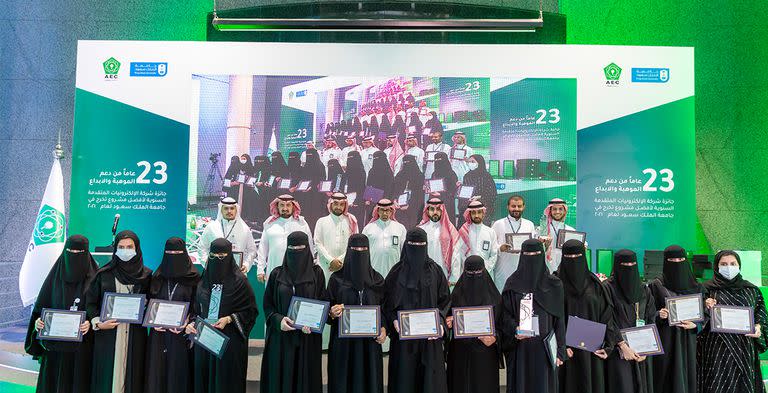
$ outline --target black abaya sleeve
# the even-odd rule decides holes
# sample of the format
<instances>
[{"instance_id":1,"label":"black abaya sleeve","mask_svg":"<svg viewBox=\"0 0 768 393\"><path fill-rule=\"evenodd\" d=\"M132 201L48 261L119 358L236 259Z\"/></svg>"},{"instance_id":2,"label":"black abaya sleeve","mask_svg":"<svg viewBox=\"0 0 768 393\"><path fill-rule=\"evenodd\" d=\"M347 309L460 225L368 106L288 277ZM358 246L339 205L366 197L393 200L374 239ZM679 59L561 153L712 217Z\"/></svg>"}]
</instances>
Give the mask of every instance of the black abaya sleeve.
<instances>
[{"instance_id":1,"label":"black abaya sleeve","mask_svg":"<svg viewBox=\"0 0 768 393\"><path fill-rule=\"evenodd\" d=\"M243 285L240 290L245 291L245 297L243 300L242 304L237 305L236 311L230 314L239 332L244 339L247 340L254 325L257 317L259 313L255 298L254 292L250 284L247 279L243 278Z\"/></svg>"},{"instance_id":2,"label":"black abaya sleeve","mask_svg":"<svg viewBox=\"0 0 768 393\"><path fill-rule=\"evenodd\" d=\"M94 279L91 283L88 289L86 296L86 317L89 321L96 317L100 315L101 309L101 304L102 296L103 292L101 282L102 284L101 275L97 273Z\"/></svg>"},{"instance_id":3,"label":"black abaya sleeve","mask_svg":"<svg viewBox=\"0 0 768 393\"><path fill-rule=\"evenodd\" d=\"M280 324L285 315L281 314L278 309L279 305L275 303L277 287L275 271L273 269L272 275L273 279L268 280L264 294L263 305L265 316L265 324L267 329L278 330L280 329Z\"/></svg>"},{"instance_id":4,"label":"black abaya sleeve","mask_svg":"<svg viewBox=\"0 0 768 393\"><path fill-rule=\"evenodd\" d=\"M508 291L503 293L502 298L502 307L501 340L502 351L506 353L514 350L517 344L516 333L517 327L519 323L518 308L517 304L516 304L514 292Z\"/></svg>"},{"instance_id":5,"label":"black abaya sleeve","mask_svg":"<svg viewBox=\"0 0 768 393\"><path fill-rule=\"evenodd\" d=\"M605 337L602 349L609 355L613 351L615 344L622 340L619 329L614 317L614 310L613 303L606 286L601 283L599 286L600 291L604 304L604 308L600 319L601 323L606 324L606 330Z\"/></svg>"}]
</instances>

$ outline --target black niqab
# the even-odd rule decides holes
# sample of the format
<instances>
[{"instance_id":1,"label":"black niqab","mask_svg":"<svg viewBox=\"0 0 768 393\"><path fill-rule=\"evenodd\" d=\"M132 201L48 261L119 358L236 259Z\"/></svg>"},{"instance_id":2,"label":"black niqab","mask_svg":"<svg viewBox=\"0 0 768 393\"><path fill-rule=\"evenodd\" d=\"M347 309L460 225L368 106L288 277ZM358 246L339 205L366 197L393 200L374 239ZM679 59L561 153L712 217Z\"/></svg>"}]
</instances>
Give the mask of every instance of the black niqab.
<instances>
[{"instance_id":1,"label":"black niqab","mask_svg":"<svg viewBox=\"0 0 768 393\"><path fill-rule=\"evenodd\" d=\"M685 251L682 247L675 245L667 247L664 251L664 257L662 281L665 287L679 294L686 294L690 292L699 292L699 286L694 277ZM673 262L668 259L672 258L686 258L686 260L681 262Z\"/></svg>"},{"instance_id":2,"label":"black niqab","mask_svg":"<svg viewBox=\"0 0 768 393\"><path fill-rule=\"evenodd\" d=\"M510 277L505 284L504 291L510 290L520 294L534 293L533 298L544 310L558 318L564 318L563 285L559 278L548 273L545 261L545 255L542 243L536 239L528 239L522 245L518 268Z\"/></svg>"},{"instance_id":3,"label":"black niqab","mask_svg":"<svg viewBox=\"0 0 768 393\"><path fill-rule=\"evenodd\" d=\"M614 254L614 258L612 275L625 299L630 303L637 303L642 299L644 292L639 273L636 254L632 250L623 249L618 251ZM622 265L622 263L629 263L633 262L636 264L629 266Z\"/></svg>"},{"instance_id":4,"label":"black niqab","mask_svg":"<svg viewBox=\"0 0 768 393\"><path fill-rule=\"evenodd\" d=\"M476 254L467 258L464 263L464 270L454 288L452 295L452 307L498 305L501 301L501 296L485 266L484 259Z\"/></svg>"}]
</instances>

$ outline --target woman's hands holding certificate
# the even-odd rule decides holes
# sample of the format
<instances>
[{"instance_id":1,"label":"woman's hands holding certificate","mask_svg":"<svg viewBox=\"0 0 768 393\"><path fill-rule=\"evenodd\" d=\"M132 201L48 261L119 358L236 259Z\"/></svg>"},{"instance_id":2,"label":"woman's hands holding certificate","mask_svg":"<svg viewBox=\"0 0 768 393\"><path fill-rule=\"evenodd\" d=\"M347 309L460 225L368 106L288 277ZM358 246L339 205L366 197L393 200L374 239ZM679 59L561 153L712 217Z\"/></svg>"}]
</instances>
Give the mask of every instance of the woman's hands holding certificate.
<instances>
[{"instance_id":1,"label":"woman's hands holding certificate","mask_svg":"<svg viewBox=\"0 0 768 393\"><path fill-rule=\"evenodd\" d=\"M605 350L603 349L599 349L593 353L593 354L603 360L607 358L608 356Z\"/></svg>"},{"instance_id":2,"label":"woman's hands holding certificate","mask_svg":"<svg viewBox=\"0 0 768 393\"><path fill-rule=\"evenodd\" d=\"M446 319L446 324L449 329L452 329L452 326L454 317L452 316L448 316Z\"/></svg>"},{"instance_id":3,"label":"woman's hands holding certificate","mask_svg":"<svg viewBox=\"0 0 768 393\"><path fill-rule=\"evenodd\" d=\"M440 337L431 337L426 340L428 340L430 341L439 339L443 337L445 332L442 324L440 324L438 325L440 332Z\"/></svg>"},{"instance_id":4,"label":"woman's hands holding certificate","mask_svg":"<svg viewBox=\"0 0 768 393\"><path fill-rule=\"evenodd\" d=\"M281 321L281 330L284 331L293 331L297 330L293 325L294 321L287 317L284 317ZM302 333L307 334L311 334L311 329L307 326L305 326L301 328Z\"/></svg>"},{"instance_id":5,"label":"woman's hands holding certificate","mask_svg":"<svg viewBox=\"0 0 768 393\"><path fill-rule=\"evenodd\" d=\"M375 338L375 341L379 344L383 344L386 339L387 336L385 327L381 327L379 336Z\"/></svg>"},{"instance_id":6,"label":"woman's hands holding certificate","mask_svg":"<svg viewBox=\"0 0 768 393\"><path fill-rule=\"evenodd\" d=\"M186 325L185 329L184 329L186 334L190 335L194 335L198 333L194 323L190 323Z\"/></svg>"},{"instance_id":7,"label":"woman's hands holding certificate","mask_svg":"<svg viewBox=\"0 0 768 393\"><path fill-rule=\"evenodd\" d=\"M332 306L330 310L330 316L334 319L338 318L342 315L344 307L344 305L342 304L339 304Z\"/></svg>"},{"instance_id":8,"label":"woman's hands holding certificate","mask_svg":"<svg viewBox=\"0 0 768 393\"><path fill-rule=\"evenodd\" d=\"M682 321L678 326L686 330L696 329L696 325L694 322L688 321Z\"/></svg>"},{"instance_id":9,"label":"woman's hands holding certificate","mask_svg":"<svg viewBox=\"0 0 768 393\"><path fill-rule=\"evenodd\" d=\"M233 322L232 317L230 316L226 316L221 318L213 325L213 326L220 330L222 330L229 324Z\"/></svg>"},{"instance_id":10,"label":"woman's hands holding certificate","mask_svg":"<svg viewBox=\"0 0 768 393\"><path fill-rule=\"evenodd\" d=\"M667 319L669 316L669 311L665 308L661 308L659 311L659 317L662 319Z\"/></svg>"},{"instance_id":11,"label":"woman's hands holding certificate","mask_svg":"<svg viewBox=\"0 0 768 393\"><path fill-rule=\"evenodd\" d=\"M487 347L489 347L493 345L497 341L495 336L481 336L477 338Z\"/></svg>"},{"instance_id":12,"label":"woman's hands holding certificate","mask_svg":"<svg viewBox=\"0 0 768 393\"><path fill-rule=\"evenodd\" d=\"M99 322L97 325L100 331L101 330L109 330L113 329L119 325L119 323L115 320L113 319L102 322Z\"/></svg>"},{"instance_id":13,"label":"woman's hands holding certificate","mask_svg":"<svg viewBox=\"0 0 768 393\"><path fill-rule=\"evenodd\" d=\"M705 301L705 306L709 309L711 310L717 303L717 300L712 298L707 298Z\"/></svg>"},{"instance_id":14,"label":"woman's hands holding certificate","mask_svg":"<svg viewBox=\"0 0 768 393\"><path fill-rule=\"evenodd\" d=\"M755 332L751 334L746 334L745 336L753 338L760 338L761 336L761 325L759 324L755 324Z\"/></svg>"},{"instance_id":15,"label":"woman's hands holding certificate","mask_svg":"<svg viewBox=\"0 0 768 393\"><path fill-rule=\"evenodd\" d=\"M80 326L80 330L83 335L87 334L90 330L91 324L90 326L90 322L86 320Z\"/></svg>"},{"instance_id":16,"label":"woman's hands holding certificate","mask_svg":"<svg viewBox=\"0 0 768 393\"><path fill-rule=\"evenodd\" d=\"M35 322L35 329L39 331L43 329L45 325L41 318L37 318Z\"/></svg>"}]
</instances>

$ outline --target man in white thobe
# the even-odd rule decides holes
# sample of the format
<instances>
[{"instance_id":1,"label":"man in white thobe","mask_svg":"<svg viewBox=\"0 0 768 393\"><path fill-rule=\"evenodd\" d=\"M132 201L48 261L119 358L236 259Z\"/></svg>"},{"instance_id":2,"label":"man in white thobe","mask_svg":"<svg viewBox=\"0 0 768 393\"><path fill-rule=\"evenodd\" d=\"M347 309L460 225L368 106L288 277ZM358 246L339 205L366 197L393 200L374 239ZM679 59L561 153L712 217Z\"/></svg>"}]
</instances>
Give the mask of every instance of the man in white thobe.
<instances>
[{"instance_id":1,"label":"man in white thobe","mask_svg":"<svg viewBox=\"0 0 768 393\"><path fill-rule=\"evenodd\" d=\"M337 145L336 141L330 137L326 137L324 148L320 154L321 160L326 169L326 174L327 172L328 162L332 159L336 159L341 162L342 151Z\"/></svg>"},{"instance_id":2,"label":"man in white thobe","mask_svg":"<svg viewBox=\"0 0 768 393\"><path fill-rule=\"evenodd\" d=\"M462 131L457 131L453 137L454 144L450 151L449 156L452 168L456 174L459 182L463 182L464 175L469 171L468 160L474 153L473 148L466 144L466 136Z\"/></svg>"},{"instance_id":3,"label":"man in white thobe","mask_svg":"<svg viewBox=\"0 0 768 393\"><path fill-rule=\"evenodd\" d=\"M355 216L348 213L348 202L345 194L337 192L332 195L328 203L328 209L330 214L319 219L316 224L314 234L314 240L318 253L318 263L323 270L327 283L332 273L338 270L342 267L347 248L348 240L351 235L358 233L358 225Z\"/></svg>"},{"instance_id":4,"label":"man in white thobe","mask_svg":"<svg viewBox=\"0 0 768 393\"><path fill-rule=\"evenodd\" d=\"M257 247L250 228L240 217L239 207L236 200L230 197L226 197L219 202L218 209L217 218L207 224L200 238L198 249L199 261L204 267L207 261L210 245L216 238L224 238L232 243L233 248L233 252L243 252L240 270L247 274L252 265L257 253Z\"/></svg>"},{"instance_id":5,"label":"man in white thobe","mask_svg":"<svg viewBox=\"0 0 768 393\"><path fill-rule=\"evenodd\" d=\"M415 132L413 133L409 133L406 139L406 148L405 155L411 155L415 157L418 166L421 171L424 163L425 151L418 146L418 136ZM402 166L402 156L399 161L399 167L397 168L398 172Z\"/></svg>"},{"instance_id":6,"label":"man in white thobe","mask_svg":"<svg viewBox=\"0 0 768 393\"><path fill-rule=\"evenodd\" d=\"M427 146L425 150L425 179L431 179L434 171L434 157L436 153L442 152L450 156L451 146L443 142L443 134L442 130L430 130L429 135L432 143ZM460 181L464 179L459 179Z\"/></svg>"},{"instance_id":7,"label":"man in white thobe","mask_svg":"<svg viewBox=\"0 0 768 393\"><path fill-rule=\"evenodd\" d=\"M498 244L500 244L496 265L493 274L494 278L494 282L501 293L508 277L517 270L519 262L520 256L519 250L514 252L512 250L511 244L507 242L507 235L516 234L530 234L532 239L538 236L535 229L533 222L522 217L525 207L525 203L522 196L515 194L508 199L508 215L494 222L492 228L496 234Z\"/></svg>"},{"instance_id":8,"label":"man in white thobe","mask_svg":"<svg viewBox=\"0 0 768 393\"><path fill-rule=\"evenodd\" d=\"M482 202L478 200L473 200L469 204L464 213L465 222L459 230L459 237L453 252L450 284L455 285L464 270L464 262L467 257L474 255L482 257L485 263L486 270L490 272L494 271L498 252L498 246L495 232L489 227L483 224L483 221L486 209Z\"/></svg>"},{"instance_id":9,"label":"man in white thobe","mask_svg":"<svg viewBox=\"0 0 768 393\"><path fill-rule=\"evenodd\" d=\"M372 167L373 163L373 156L375 152L380 150L375 146L375 136L368 136L363 139L362 143L363 149L360 151L361 157L366 174L367 175Z\"/></svg>"},{"instance_id":10,"label":"man in white thobe","mask_svg":"<svg viewBox=\"0 0 768 393\"><path fill-rule=\"evenodd\" d=\"M353 151L360 151L361 149L359 145L357 145L355 136L353 131L352 134L345 139L347 146L342 149L341 156L339 159L340 163L345 169L347 165L346 161L349 153Z\"/></svg>"},{"instance_id":11,"label":"man in white thobe","mask_svg":"<svg viewBox=\"0 0 768 393\"><path fill-rule=\"evenodd\" d=\"M428 256L440 266L447 280L450 276L453 249L458 238L458 232L446 213L445 205L441 199L435 197L429 199L426 204L421 223L418 227L423 229L427 233L428 239Z\"/></svg>"},{"instance_id":12,"label":"man in white thobe","mask_svg":"<svg viewBox=\"0 0 768 393\"><path fill-rule=\"evenodd\" d=\"M293 196L285 194L274 199L270 204L270 211L271 215L264 223L263 230L257 253L257 266L258 278L259 282L265 282L274 268L282 265L287 245L287 236L293 232L298 231L306 233L309 239L311 252L314 256L315 249L310 228L304 217L300 215L300 206Z\"/></svg>"},{"instance_id":13,"label":"man in white thobe","mask_svg":"<svg viewBox=\"0 0 768 393\"><path fill-rule=\"evenodd\" d=\"M362 232L369 238L369 247L372 267L385 278L390 270L400 259L400 254L405 240L406 228L394 219L394 203L388 199L381 199L377 204L373 211L372 219L365 227Z\"/></svg>"},{"instance_id":14,"label":"man in white thobe","mask_svg":"<svg viewBox=\"0 0 768 393\"><path fill-rule=\"evenodd\" d=\"M568 209L565 200L558 198L553 198L543 212L546 219L546 223L541 222L541 226L546 226L539 228L540 239L544 242L546 250L546 257L547 265L551 273L555 272L558 268L560 264L563 250L557 247L557 240L561 230L568 230L573 231L575 229L565 223Z\"/></svg>"}]
</instances>

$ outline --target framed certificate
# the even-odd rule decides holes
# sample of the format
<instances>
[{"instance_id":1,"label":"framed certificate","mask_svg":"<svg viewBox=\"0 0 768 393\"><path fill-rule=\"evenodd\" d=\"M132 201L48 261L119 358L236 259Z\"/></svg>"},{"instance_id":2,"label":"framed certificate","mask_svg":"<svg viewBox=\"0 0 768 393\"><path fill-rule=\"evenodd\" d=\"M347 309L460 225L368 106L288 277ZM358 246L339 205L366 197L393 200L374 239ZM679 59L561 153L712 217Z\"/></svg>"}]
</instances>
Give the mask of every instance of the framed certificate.
<instances>
[{"instance_id":1,"label":"framed certificate","mask_svg":"<svg viewBox=\"0 0 768 393\"><path fill-rule=\"evenodd\" d=\"M211 353L218 358L221 359L225 352L229 341L229 337L209 323L198 317L196 320L196 327L197 333L191 337L192 341Z\"/></svg>"},{"instance_id":2,"label":"framed certificate","mask_svg":"<svg viewBox=\"0 0 768 393\"><path fill-rule=\"evenodd\" d=\"M626 342L628 346L640 356L648 356L664 354L664 353L657 328L655 324L623 329L620 330L622 340Z\"/></svg>"},{"instance_id":3,"label":"framed certificate","mask_svg":"<svg viewBox=\"0 0 768 393\"><path fill-rule=\"evenodd\" d=\"M239 174L237 178L237 182L241 183L245 183L246 181L246 175L242 174Z\"/></svg>"},{"instance_id":4,"label":"framed certificate","mask_svg":"<svg viewBox=\"0 0 768 393\"><path fill-rule=\"evenodd\" d=\"M299 191L307 191L310 187L311 181L302 181L298 184L297 189Z\"/></svg>"},{"instance_id":5,"label":"framed certificate","mask_svg":"<svg viewBox=\"0 0 768 393\"><path fill-rule=\"evenodd\" d=\"M254 187L255 185L256 179L255 177L251 177L247 180L246 184L249 186Z\"/></svg>"},{"instance_id":6,"label":"framed certificate","mask_svg":"<svg viewBox=\"0 0 768 393\"><path fill-rule=\"evenodd\" d=\"M594 352L603 347L606 329L606 324L600 323L570 315L567 320L566 339L566 345L572 348L583 350L590 352Z\"/></svg>"},{"instance_id":7,"label":"framed certificate","mask_svg":"<svg viewBox=\"0 0 768 393\"><path fill-rule=\"evenodd\" d=\"M398 197L397 202L398 206L403 206L408 205L410 198L411 193L410 191L406 191Z\"/></svg>"},{"instance_id":8,"label":"framed certificate","mask_svg":"<svg viewBox=\"0 0 768 393\"><path fill-rule=\"evenodd\" d=\"M457 191L457 197L459 198L466 199L470 199L473 195L474 191L474 187L472 186L467 186L461 185Z\"/></svg>"},{"instance_id":9,"label":"framed certificate","mask_svg":"<svg viewBox=\"0 0 768 393\"><path fill-rule=\"evenodd\" d=\"M351 192L347 194L347 200L349 205L353 205L357 197L357 193L355 192Z\"/></svg>"},{"instance_id":10,"label":"framed certificate","mask_svg":"<svg viewBox=\"0 0 768 393\"><path fill-rule=\"evenodd\" d=\"M229 179L224 179L223 184L224 187L231 187L231 180Z\"/></svg>"},{"instance_id":11,"label":"framed certificate","mask_svg":"<svg viewBox=\"0 0 768 393\"><path fill-rule=\"evenodd\" d=\"M416 126L409 126L408 128L408 132L410 133L414 133L418 130L416 130Z\"/></svg>"},{"instance_id":12,"label":"framed certificate","mask_svg":"<svg viewBox=\"0 0 768 393\"><path fill-rule=\"evenodd\" d=\"M452 309L453 321L453 334L455 338L473 338L485 336L495 336L495 320L492 306L479 306L477 307L456 307Z\"/></svg>"},{"instance_id":13,"label":"framed certificate","mask_svg":"<svg viewBox=\"0 0 768 393\"><path fill-rule=\"evenodd\" d=\"M452 149L451 152L451 159L460 160L464 160L466 157L466 150L464 149Z\"/></svg>"},{"instance_id":14,"label":"framed certificate","mask_svg":"<svg viewBox=\"0 0 768 393\"><path fill-rule=\"evenodd\" d=\"M236 252L232 252L233 256L235 262L238 267L242 267L243 257L244 253L242 252L234 251Z\"/></svg>"},{"instance_id":15,"label":"framed certificate","mask_svg":"<svg viewBox=\"0 0 768 393\"><path fill-rule=\"evenodd\" d=\"M721 305L715 305L712 309L710 327L712 332L722 333L745 334L751 334L755 332L753 309L750 307Z\"/></svg>"},{"instance_id":16,"label":"framed certificate","mask_svg":"<svg viewBox=\"0 0 768 393\"><path fill-rule=\"evenodd\" d=\"M144 319L143 326L148 327L175 328L179 328L185 325L189 304L188 302L180 302L157 299L150 299Z\"/></svg>"},{"instance_id":17,"label":"framed certificate","mask_svg":"<svg viewBox=\"0 0 768 393\"><path fill-rule=\"evenodd\" d=\"M704 317L702 294L693 294L666 298L666 307L669 313L668 321L670 325L677 325L685 321L696 322L703 321Z\"/></svg>"},{"instance_id":18,"label":"framed certificate","mask_svg":"<svg viewBox=\"0 0 768 393\"><path fill-rule=\"evenodd\" d=\"M100 321L114 320L118 322L125 323L141 324L143 321L144 308L147 297L143 294L127 294L123 293L105 292L103 299L100 316Z\"/></svg>"},{"instance_id":19,"label":"framed certificate","mask_svg":"<svg viewBox=\"0 0 768 393\"><path fill-rule=\"evenodd\" d=\"M522 245L524 241L534 238L533 237L532 233L505 233L505 241L510 247L509 253L520 253L521 251Z\"/></svg>"},{"instance_id":20,"label":"framed certificate","mask_svg":"<svg viewBox=\"0 0 768 393\"><path fill-rule=\"evenodd\" d=\"M338 336L341 338L359 338L364 337L375 338L379 336L381 324L381 317L380 306L376 305L369 306L345 305L342 312L339 322L339 332Z\"/></svg>"},{"instance_id":21,"label":"framed certificate","mask_svg":"<svg viewBox=\"0 0 768 393\"><path fill-rule=\"evenodd\" d=\"M556 335L554 329L545 337L544 342L545 348L547 352L548 358L552 367L555 368L557 367L557 352L558 352Z\"/></svg>"},{"instance_id":22,"label":"framed certificate","mask_svg":"<svg viewBox=\"0 0 768 393\"><path fill-rule=\"evenodd\" d=\"M440 321L439 313L437 309L423 309L419 310L404 310L398 311L398 319L400 327L400 331L399 335L401 340L437 338L441 337L439 325Z\"/></svg>"},{"instance_id":23,"label":"framed certificate","mask_svg":"<svg viewBox=\"0 0 768 393\"><path fill-rule=\"evenodd\" d=\"M80 326L85 320L86 311L74 311L45 308L41 312L40 318L44 323L44 327L37 334L38 339L45 340L80 342L82 341L82 333L80 330Z\"/></svg>"},{"instance_id":24,"label":"framed certificate","mask_svg":"<svg viewBox=\"0 0 768 393\"><path fill-rule=\"evenodd\" d=\"M426 161L435 161L435 157L438 152L439 151L429 151L427 152L426 153Z\"/></svg>"},{"instance_id":25,"label":"framed certificate","mask_svg":"<svg viewBox=\"0 0 768 393\"><path fill-rule=\"evenodd\" d=\"M427 180L429 192L441 192L445 191L444 179L429 179L431 180Z\"/></svg>"},{"instance_id":26,"label":"framed certificate","mask_svg":"<svg viewBox=\"0 0 768 393\"><path fill-rule=\"evenodd\" d=\"M291 185L291 179L281 179L278 186L279 189L290 189Z\"/></svg>"},{"instance_id":27,"label":"framed certificate","mask_svg":"<svg viewBox=\"0 0 768 393\"><path fill-rule=\"evenodd\" d=\"M329 192L331 191L332 183L331 181L323 181L321 182L320 182L318 187L318 191L323 192Z\"/></svg>"},{"instance_id":28,"label":"framed certificate","mask_svg":"<svg viewBox=\"0 0 768 393\"><path fill-rule=\"evenodd\" d=\"M562 249L563 244L569 240L574 239L579 241L585 243L586 236L586 232L573 231L571 230L563 229L558 231L557 248Z\"/></svg>"},{"instance_id":29,"label":"framed certificate","mask_svg":"<svg viewBox=\"0 0 768 393\"><path fill-rule=\"evenodd\" d=\"M314 333L322 333L324 328L330 306L330 302L293 296L291 300L287 316L293 321L293 327L300 329L306 326Z\"/></svg>"},{"instance_id":30,"label":"framed certificate","mask_svg":"<svg viewBox=\"0 0 768 393\"><path fill-rule=\"evenodd\" d=\"M431 127L424 127L422 130L422 134L424 135L428 135L430 134L432 130Z\"/></svg>"}]
</instances>

